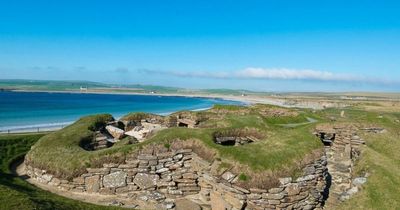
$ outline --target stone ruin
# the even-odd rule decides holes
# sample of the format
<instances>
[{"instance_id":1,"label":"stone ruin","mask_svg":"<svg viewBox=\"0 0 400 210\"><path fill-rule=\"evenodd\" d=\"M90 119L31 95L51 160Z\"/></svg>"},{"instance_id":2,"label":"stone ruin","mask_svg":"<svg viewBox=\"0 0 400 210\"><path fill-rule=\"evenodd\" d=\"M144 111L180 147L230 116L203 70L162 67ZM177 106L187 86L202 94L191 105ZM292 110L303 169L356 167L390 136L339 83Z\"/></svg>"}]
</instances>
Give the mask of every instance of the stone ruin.
<instances>
[{"instance_id":1,"label":"stone ruin","mask_svg":"<svg viewBox=\"0 0 400 210\"><path fill-rule=\"evenodd\" d=\"M200 157L193 148L189 147L182 148L144 149L127 155L123 162L117 163L104 163L102 167L96 168L87 168L85 173L72 179L63 179L48 173L44 170L27 165L27 174L36 181L73 193L87 194L117 195L121 200L116 200L116 204L129 207L148 209L179 209L178 204L182 199L190 201L205 209L219 210L264 209L321 209L325 206L334 205L347 199L361 189L361 185L367 181L367 177L353 177L353 171L354 161L359 157L361 147L366 143L357 133L360 129L352 125L323 125L316 128L315 133L325 145L323 155L319 158L305 166L301 175L297 178L287 177L279 177L279 186L270 187L248 188L239 185L239 174L229 170L218 173L213 169L218 166L217 160L208 161ZM119 129L120 122L109 123L104 129L95 132L94 142L91 147L95 149L107 148L109 139L120 139L129 134L138 139L144 140L153 130L157 131L166 127L166 124L155 119L143 119L137 122L121 122L125 125ZM241 145L250 143L260 139L257 135L251 136L254 131L248 132L233 130L226 132L214 133L214 142L223 145ZM176 116L175 126L182 122L186 122L189 128L189 121L181 116ZM363 130L369 132L380 133L382 129L368 129ZM195 120L190 122L192 128L198 125Z\"/></svg>"},{"instance_id":2,"label":"stone ruin","mask_svg":"<svg viewBox=\"0 0 400 210\"><path fill-rule=\"evenodd\" d=\"M125 135L133 137L139 141L139 142L143 142L146 138L159 131L163 129L168 128L160 124L149 122L146 120L142 120L140 124L140 125L135 126L133 129L125 132Z\"/></svg>"},{"instance_id":3,"label":"stone ruin","mask_svg":"<svg viewBox=\"0 0 400 210\"><path fill-rule=\"evenodd\" d=\"M327 157L329 175L329 179L328 181L330 186L329 191L329 197L327 202L333 204L346 200L360 189L360 179L366 179L366 177L353 177L353 171L354 161L359 157L361 146L365 144L365 142L361 137L357 135L358 128L350 124L345 125L333 125L325 126L327 125L318 126L315 133L325 145L325 153Z\"/></svg>"},{"instance_id":4,"label":"stone ruin","mask_svg":"<svg viewBox=\"0 0 400 210\"><path fill-rule=\"evenodd\" d=\"M238 146L247 144L259 141L263 136L258 130L254 129L232 129L224 131L216 132L213 134L214 142L221 145L228 146Z\"/></svg>"},{"instance_id":5,"label":"stone ruin","mask_svg":"<svg viewBox=\"0 0 400 210\"><path fill-rule=\"evenodd\" d=\"M181 127L194 128L198 125L199 122L195 120L182 118L177 118L177 127Z\"/></svg>"},{"instance_id":6,"label":"stone ruin","mask_svg":"<svg viewBox=\"0 0 400 210\"><path fill-rule=\"evenodd\" d=\"M179 149L171 149L162 151L153 149L144 149L136 153L132 153L127 156L123 163L105 163L101 168L87 168L85 173L70 180L59 178L52 175L43 170L26 165L27 174L35 180L41 183L51 185L61 190L67 191L81 195L86 194L117 195L120 200L116 200L113 204L143 209L179 209L178 204L182 199L190 201L203 209L221 210L262 209L313 209L322 207L327 186L326 182L327 172L327 161L325 155L307 165L304 169L302 175L294 179L290 177L283 177L279 179L279 185L274 187L256 188L245 188L238 185L239 175L229 171L225 171L221 174L214 171L216 161L207 161L196 154L192 148L183 148Z\"/></svg>"},{"instance_id":7,"label":"stone ruin","mask_svg":"<svg viewBox=\"0 0 400 210\"><path fill-rule=\"evenodd\" d=\"M93 139L89 139L81 142L81 147L89 151L104 149L113 146L113 144L125 138L125 137L129 137L131 143L143 142L151 136L161 130L171 127L178 127L197 128L201 120L197 115L190 112L180 112L166 117L149 114L144 115L131 120L127 119L123 119L115 121L108 122L105 127L101 127L97 130L95 132Z\"/></svg>"}]
</instances>

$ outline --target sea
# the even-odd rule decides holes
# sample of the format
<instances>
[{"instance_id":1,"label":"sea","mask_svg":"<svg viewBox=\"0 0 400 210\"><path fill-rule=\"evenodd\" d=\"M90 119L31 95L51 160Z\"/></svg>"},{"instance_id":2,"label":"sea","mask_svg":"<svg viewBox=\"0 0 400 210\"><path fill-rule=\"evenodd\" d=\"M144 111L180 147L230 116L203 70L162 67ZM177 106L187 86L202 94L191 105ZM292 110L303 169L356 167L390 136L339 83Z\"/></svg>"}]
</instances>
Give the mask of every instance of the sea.
<instances>
[{"instance_id":1,"label":"sea","mask_svg":"<svg viewBox=\"0 0 400 210\"><path fill-rule=\"evenodd\" d=\"M197 111L207 109L217 104L243 105L243 102L233 101L216 98L187 97L177 96L141 95L115 94L68 93L34 92L24 92L0 91L0 133L31 131L41 131L58 129L70 124L77 120L81 117L87 115L103 113L108 113L113 115L117 119L126 114L132 112L145 112L163 115L167 115L174 112L182 110L188 110Z\"/></svg>"}]
</instances>

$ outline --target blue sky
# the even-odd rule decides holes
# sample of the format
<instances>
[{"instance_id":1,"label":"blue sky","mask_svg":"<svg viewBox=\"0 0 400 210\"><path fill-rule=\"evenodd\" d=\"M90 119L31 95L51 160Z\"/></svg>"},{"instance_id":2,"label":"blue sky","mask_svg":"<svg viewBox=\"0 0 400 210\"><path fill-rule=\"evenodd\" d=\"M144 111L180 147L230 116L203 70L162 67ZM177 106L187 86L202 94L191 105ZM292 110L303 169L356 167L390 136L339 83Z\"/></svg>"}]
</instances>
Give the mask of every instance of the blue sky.
<instances>
[{"instance_id":1,"label":"blue sky","mask_svg":"<svg viewBox=\"0 0 400 210\"><path fill-rule=\"evenodd\" d=\"M400 3L395 1L250 1L132 1L89 1L40 1L12 1L0 0L0 79L26 79L87 80L111 83L164 85L193 88L229 88L274 91L400 91Z\"/></svg>"}]
</instances>

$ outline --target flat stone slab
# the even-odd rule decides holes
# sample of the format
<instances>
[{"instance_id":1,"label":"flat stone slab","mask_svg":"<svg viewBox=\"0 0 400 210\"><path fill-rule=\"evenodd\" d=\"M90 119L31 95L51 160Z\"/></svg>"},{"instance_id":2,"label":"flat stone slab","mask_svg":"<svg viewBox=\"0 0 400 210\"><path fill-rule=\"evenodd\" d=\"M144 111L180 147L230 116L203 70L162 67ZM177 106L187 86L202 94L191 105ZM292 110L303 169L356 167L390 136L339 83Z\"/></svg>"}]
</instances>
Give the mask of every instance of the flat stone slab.
<instances>
[{"instance_id":1,"label":"flat stone slab","mask_svg":"<svg viewBox=\"0 0 400 210\"><path fill-rule=\"evenodd\" d=\"M140 187L142 189L146 189L151 188L156 186L158 179L159 181L159 176L154 174L153 175L142 173L138 173L133 180L133 184L134 183Z\"/></svg>"},{"instance_id":2,"label":"flat stone slab","mask_svg":"<svg viewBox=\"0 0 400 210\"><path fill-rule=\"evenodd\" d=\"M85 186L88 193L91 193L98 192L100 188L100 176L98 175L93 175L95 176L86 177L84 183L85 181Z\"/></svg>"},{"instance_id":3,"label":"flat stone slab","mask_svg":"<svg viewBox=\"0 0 400 210\"><path fill-rule=\"evenodd\" d=\"M111 173L105 176L104 175L103 182L104 187L113 188L117 187L121 187L126 186L126 183L127 173L122 171L116 171L118 172Z\"/></svg>"}]
</instances>

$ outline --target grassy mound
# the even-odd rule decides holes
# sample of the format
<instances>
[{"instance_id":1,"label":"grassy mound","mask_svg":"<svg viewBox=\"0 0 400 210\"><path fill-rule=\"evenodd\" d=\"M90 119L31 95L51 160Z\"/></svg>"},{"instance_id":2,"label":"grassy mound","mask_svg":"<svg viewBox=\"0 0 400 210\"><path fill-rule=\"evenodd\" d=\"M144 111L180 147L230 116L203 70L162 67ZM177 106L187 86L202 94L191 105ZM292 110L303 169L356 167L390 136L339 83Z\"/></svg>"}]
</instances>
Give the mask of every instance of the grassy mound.
<instances>
[{"instance_id":1,"label":"grassy mound","mask_svg":"<svg viewBox=\"0 0 400 210\"><path fill-rule=\"evenodd\" d=\"M32 209L45 210L58 209L62 210L85 209L120 209L118 208L106 207L89 204L65 198L48 192L37 188L17 177L12 174L10 170L10 164L15 160L22 157L38 139L42 137L45 134L28 134L24 135L18 134L13 135L1 135L0 140L0 209Z\"/></svg>"},{"instance_id":2,"label":"grassy mound","mask_svg":"<svg viewBox=\"0 0 400 210\"><path fill-rule=\"evenodd\" d=\"M100 166L105 162L117 162L123 160L126 154L150 145L167 145L176 141L195 140L210 150L215 151L215 157L230 163L248 166L251 171L285 171L292 174L292 169L297 169L307 155L318 149L321 149L321 142L312 134L313 124L289 128L278 126L274 120L259 113L255 107L238 107L228 106L224 112L224 106L218 106L208 111L192 113L195 117L215 115L215 108L225 113L217 118L207 118L205 122L208 126L193 129L173 127L160 131L143 143L128 145L121 142L110 148L96 151L86 151L79 146L79 142L91 136L94 128L113 118L109 115L96 115L82 118L70 126L41 138L28 154L26 159L30 165L46 170L59 177L70 178L85 172L85 168ZM257 130L257 137L261 137L260 141L239 147L227 147L216 144L213 139L215 133L227 129L246 129L250 131ZM150 115L142 114L129 114L121 119L138 120ZM299 116L286 116L284 121L290 123L299 121ZM184 112L185 117L190 116L191 112ZM218 123L222 126L210 126ZM243 116L243 112L248 113ZM308 112L306 114L313 115Z\"/></svg>"}]
</instances>

